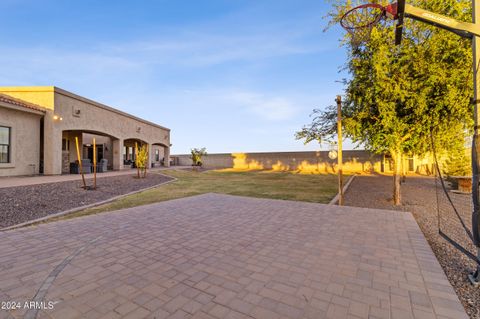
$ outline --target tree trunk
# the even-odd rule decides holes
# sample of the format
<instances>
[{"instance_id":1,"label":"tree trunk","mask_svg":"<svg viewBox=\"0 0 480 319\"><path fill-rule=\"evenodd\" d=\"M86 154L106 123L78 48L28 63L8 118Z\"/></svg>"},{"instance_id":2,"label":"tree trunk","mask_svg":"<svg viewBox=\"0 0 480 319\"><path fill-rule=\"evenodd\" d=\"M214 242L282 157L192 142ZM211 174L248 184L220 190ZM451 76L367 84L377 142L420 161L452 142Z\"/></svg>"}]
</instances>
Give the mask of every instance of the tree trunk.
<instances>
[{"instance_id":1,"label":"tree trunk","mask_svg":"<svg viewBox=\"0 0 480 319\"><path fill-rule=\"evenodd\" d=\"M405 157L403 153L401 156L401 170L402 174L401 181L402 184L406 182L406 172L405 161Z\"/></svg>"},{"instance_id":2,"label":"tree trunk","mask_svg":"<svg viewBox=\"0 0 480 319\"><path fill-rule=\"evenodd\" d=\"M401 186L401 157L402 157L400 152L392 152L392 158L394 162L394 169L393 180L394 184L393 191L393 199L394 205L401 205L401 190L400 192Z\"/></svg>"}]
</instances>

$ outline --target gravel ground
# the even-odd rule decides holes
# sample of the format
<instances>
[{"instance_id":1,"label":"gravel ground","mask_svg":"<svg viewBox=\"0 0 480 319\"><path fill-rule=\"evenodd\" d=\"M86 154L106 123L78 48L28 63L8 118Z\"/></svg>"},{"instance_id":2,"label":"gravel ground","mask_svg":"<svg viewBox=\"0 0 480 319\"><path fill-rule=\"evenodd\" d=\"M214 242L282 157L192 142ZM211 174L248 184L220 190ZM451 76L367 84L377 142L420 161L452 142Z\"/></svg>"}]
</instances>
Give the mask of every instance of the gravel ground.
<instances>
[{"instance_id":1,"label":"gravel ground","mask_svg":"<svg viewBox=\"0 0 480 319\"><path fill-rule=\"evenodd\" d=\"M408 177L406 181L402 186L402 206L396 208L392 203L392 196L393 184L392 177L375 175L373 176L357 176L350 186L345 195L345 205L361 207L402 210L412 212L416 220L460 299L470 318L480 318L480 287L473 287L467 279L467 274L475 269L475 263L466 257L443 239L438 233L437 212L437 195L434 178L420 177ZM440 192L439 191L442 215L441 222L443 231L474 253L473 246L461 228L459 223ZM454 202L462 208L460 212L470 228L471 223L470 208L470 196L450 193Z\"/></svg>"},{"instance_id":2,"label":"gravel ground","mask_svg":"<svg viewBox=\"0 0 480 319\"><path fill-rule=\"evenodd\" d=\"M0 228L10 226L82 206L105 200L124 194L167 182L173 178L167 176L154 173L149 173L146 178L139 179L131 175L97 178L97 190L84 190L82 187L82 181L73 181L4 188L0 188ZM93 180L87 180L87 185L93 185Z\"/></svg>"}]
</instances>

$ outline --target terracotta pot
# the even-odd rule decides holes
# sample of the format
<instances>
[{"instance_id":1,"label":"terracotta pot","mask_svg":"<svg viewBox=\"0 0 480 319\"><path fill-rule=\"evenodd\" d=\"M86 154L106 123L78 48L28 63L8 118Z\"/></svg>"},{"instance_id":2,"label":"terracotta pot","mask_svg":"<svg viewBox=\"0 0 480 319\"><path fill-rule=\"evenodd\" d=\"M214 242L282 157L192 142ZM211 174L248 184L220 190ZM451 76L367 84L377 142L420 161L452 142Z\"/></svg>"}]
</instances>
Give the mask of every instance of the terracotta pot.
<instances>
[{"instance_id":1,"label":"terracotta pot","mask_svg":"<svg viewBox=\"0 0 480 319\"><path fill-rule=\"evenodd\" d=\"M467 193L471 193L472 189L472 178L470 177L457 177L458 185L458 189L459 191Z\"/></svg>"}]
</instances>

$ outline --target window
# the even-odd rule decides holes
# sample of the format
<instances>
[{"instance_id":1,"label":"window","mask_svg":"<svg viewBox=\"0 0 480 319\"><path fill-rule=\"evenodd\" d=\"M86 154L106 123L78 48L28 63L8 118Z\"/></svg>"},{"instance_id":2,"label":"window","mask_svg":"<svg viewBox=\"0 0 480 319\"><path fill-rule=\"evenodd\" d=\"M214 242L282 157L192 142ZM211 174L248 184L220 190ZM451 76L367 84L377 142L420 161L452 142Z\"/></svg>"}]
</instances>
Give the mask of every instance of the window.
<instances>
[{"instance_id":1,"label":"window","mask_svg":"<svg viewBox=\"0 0 480 319\"><path fill-rule=\"evenodd\" d=\"M160 158L159 160L159 151L157 148L155 151L155 161L158 162L159 162Z\"/></svg>"},{"instance_id":2,"label":"window","mask_svg":"<svg viewBox=\"0 0 480 319\"><path fill-rule=\"evenodd\" d=\"M392 158L389 154L385 154L384 157L384 161L385 169L388 171L393 171L394 169L394 163Z\"/></svg>"},{"instance_id":3,"label":"window","mask_svg":"<svg viewBox=\"0 0 480 319\"><path fill-rule=\"evenodd\" d=\"M409 158L408 161L408 171L413 172L415 171L414 162L414 158Z\"/></svg>"},{"instance_id":4,"label":"window","mask_svg":"<svg viewBox=\"0 0 480 319\"><path fill-rule=\"evenodd\" d=\"M67 139L62 139L62 151L69 151L69 140Z\"/></svg>"},{"instance_id":5,"label":"window","mask_svg":"<svg viewBox=\"0 0 480 319\"><path fill-rule=\"evenodd\" d=\"M11 129L10 127L6 127L0 126L0 163L10 163L10 146L11 140L10 142Z\"/></svg>"}]
</instances>

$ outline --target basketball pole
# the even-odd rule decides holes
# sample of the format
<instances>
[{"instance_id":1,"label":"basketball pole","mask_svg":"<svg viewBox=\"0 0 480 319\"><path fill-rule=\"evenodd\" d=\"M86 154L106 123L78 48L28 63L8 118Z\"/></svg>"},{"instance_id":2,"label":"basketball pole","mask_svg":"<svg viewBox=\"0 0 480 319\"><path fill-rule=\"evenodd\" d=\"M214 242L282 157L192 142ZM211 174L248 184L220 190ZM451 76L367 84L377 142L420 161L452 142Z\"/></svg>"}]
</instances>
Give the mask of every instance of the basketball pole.
<instances>
[{"instance_id":1,"label":"basketball pole","mask_svg":"<svg viewBox=\"0 0 480 319\"><path fill-rule=\"evenodd\" d=\"M96 183L97 165L97 157L96 155L97 151L96 144L96 140L97 139L93 138L93 158L94 180L94 184L93 189L96 189Z\"/></svg>"},{"instance_id":2,"label":"basketball pole","mask_svg":"<svg viewBox=\"0 0 480 319\"><path fill-rule=\"evenodd\" d=\"M474 130L471 152L472 157L471 161L472 173L472 201L473 205L472 216L472 227L473 243L477 250L476 271L467 276L473 285L480 286L480 183L480 120L479 116L480 96L480 0L472 0L472 22L464 22L405 3L405 0L396 0L398 1L385 7L380 6L383 10L383 14L388 18L397 20L397 24L395 32L395 44L400 46L402 38L403 22L405 17L426 23L452 32L462 37L472 39L473 73L473 84L474 94L471 104L473 104ZM379 9L379 5L375 3L358 6L346 12L341 19L340 23L348 32L354 35L355 30L360 27L350 24L345 24L345 17L358 9L372 8ZM370 24L377 23L382 15L378 15Z\"/></svg>"},{"instance_id":3,"label":"basketball pole","mask_svg":"<svg viewBox=\"0 0 480 319\"><path fill-rule=\"evenodd\" d=\"M480 21L477 21L477 16L480 20L480 0L472 0L472 23L464 22L404 3L406 0L397 0L403 4L395 8L405 11L399 14L397 10L393 17L402 21L405 16L452 32L463 37L472 38L473 72L473 83L474 95L472 100L474 117L474 132L472 142L472 158L471 162L472 166L472 200L473 204L472 219L472 225L473 243L477 250L477 264L476 271L468 275L468 277L472 284L476 286L480 285L480 265L478 262L480 259L480 191L479 187L480 177L480 143L479 130L480 120L479 116L480 94ZM398 40L401 40L402 25L397 26L396 44L399 44ZM391 13L387 13L387 16L392 17Z\"/></svg>"},{"instance_id":4,"label":"basketball pole","mask_svg":"<svg viewBox=\"0 0 480 319\"><path fill-rule=\"evenodd\" d=\"M337 103L337 125L338 149L337 153L338 173L338 185L339 191L338 189L339 198L338 205L343 206L344 199L343 188L343 165L342 142L342 115L341 111L342 103L341 95L337 95L336 101Z\"/></svg>"},{"instance_id":5,"label":"basketball pole","mask_svg":"<svg viewBox=\"0 0 480 319\"><path fill-rule=\"evenodd\" d=\"M474 92L473 102L474 110L474 134L472 142L472 199L473 203L472 222L472 231L474 238L474 243L477 248L477 259L480 260L480 247L478 231L475 231L474 227L478 227L478 220L480 212L479 194L480 154L479 127L479 113L480 74L479 70L480 62L480 36L474 35L472 40L473 60L473 70ZM480 0L472 0L472 8L473 22L476 26L478 24L477 17L480 18ZM477 269L475 273L469 275L469 280L475 285L480 285L480 266L477 262Z\"/></svg>"}]
</instances>

